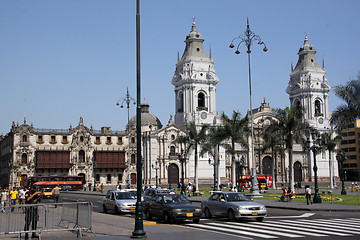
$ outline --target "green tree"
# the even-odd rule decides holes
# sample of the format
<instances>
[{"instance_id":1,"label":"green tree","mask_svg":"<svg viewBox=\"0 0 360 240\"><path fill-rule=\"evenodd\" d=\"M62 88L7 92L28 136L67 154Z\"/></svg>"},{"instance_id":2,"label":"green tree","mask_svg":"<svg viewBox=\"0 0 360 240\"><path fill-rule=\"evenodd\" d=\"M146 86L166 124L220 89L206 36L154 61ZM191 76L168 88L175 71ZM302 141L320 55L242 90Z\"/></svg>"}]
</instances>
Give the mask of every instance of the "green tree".
<instances>
[{"instance_id":1,"label":"green tree","mask_svg":"<svg viewBox=\"0 0 360 240\"><path fill-rule=\"evenodd\" d=\"M233 111L232 117L230 119L224 112L221 117L223 124L223 129L224 139L229 140L230 144L224 144L225 149L231 154L232 160L232 180L233 186L235 186L234 182L235 178L235 156L236 152L235 145L237 143L244 147L246 149L248 149L248 145L249 127L248 128L249 121L247 117L241 118L241 114L239 112Z\"/></svg>"},{"instance_id":2,"label":"green tree","mask_svg":"<svg viewBox=\"0 0 360 240\"><path fill-rule=\"evenodd\" d=\"M345 101L345 104L342 104L336 108L336 110L332 113L331 122L333 124L339 129L343 129L345 127L349 124L354 122L354 120L360 118L360 73L357 77L357 79L349 81L345 86L335 86L335 94L340 98Z\"/></svg>"},{"instance_id":3,"label":"green tree","mask_svg":"<svg viewBox=\"0 0 360 240\"><path fill-rule=\"evenodd\" d=\"M333 168L332 153L335 152L337 144L341 140L341 136L335 136L334 132L332 131L330 132L325 132L321 134L322 143L323 149L328 151L329 157L329 169L330 183L330 187L333 188L334 188Z\"/></svg>"},{"instance_id":4,"label":"green tree","mask_svg":"<svg viewBox=\"0 0 360 240\"><path fill-rule=\"evenodd\" d=\"M293 146L294 142L299 143L305 148L306 144L306 140L305 136L308 134L311 129L309 125L304 119L304 109L299 107L294 108L292 107L288 107L284 109L277 109L275 110L278 121L276 125L278 129L280 135L278 136L283 136L284 142L285 143L289 158L289 186L294 189L293 162Z\"/></svg>"}]
</instances>

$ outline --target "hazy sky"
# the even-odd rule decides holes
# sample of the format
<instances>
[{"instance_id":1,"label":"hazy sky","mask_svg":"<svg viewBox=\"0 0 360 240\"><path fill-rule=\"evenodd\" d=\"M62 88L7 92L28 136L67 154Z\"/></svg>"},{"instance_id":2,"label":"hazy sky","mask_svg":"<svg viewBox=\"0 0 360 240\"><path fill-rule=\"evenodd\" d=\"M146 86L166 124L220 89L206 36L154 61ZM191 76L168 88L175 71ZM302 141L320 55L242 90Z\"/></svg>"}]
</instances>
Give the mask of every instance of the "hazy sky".
<instances>
[{"instance_id":1,"label":"hazy sky","mask_svg":"<svg viewBox=\"0 0 360 240\"><path fill-rule=\"evenodd\" d=\"M192 26L192 17L196 17L197 29L205 39L204 46L208 54L211 46L215 68L220 80L217 86L217 111L230 115L233 110L239 110L244 116L249 107L248 70L246 50L242 46L240 55L234 54L234 50L228 47L232 39L245 31L248 16L251 29L262 38L270 51L264 53L261 46L253 45L252 53L253 107L258 107L265 97L273 108L283 108L290 105L286 91L292 62L295 66L298 59L297 53L304 40L306 31L310 42L317 51L317 59L320 65L324 57L327 77L331 86L344 84L360 72L359 32L360 14L360 0L330 1L295 1L285 0L281 1L201 0L141 0L141 98L150 104L150 112L158 117L164 126L168 123L170 114L174 115L174 88L171 82L175 69L178 50L182 55L185 45L184 41ZM0 134L8 134L13 120L22 124L25 112L27 123L33 123L35 128L52 128L59 129L77 126L81 115L86 126L99 129L103 126L110 126L114 130L124 130L127 120L127 111L116 106L117 100L125 96L127 86L131 95L136 99L135 18L136 0L0 0L0 64L1 102ZM332 92L329 99L330 110L334 110L341 102ZM132 117L136 111L133 104L130 112Z\"/></svg>"}]
</instances>

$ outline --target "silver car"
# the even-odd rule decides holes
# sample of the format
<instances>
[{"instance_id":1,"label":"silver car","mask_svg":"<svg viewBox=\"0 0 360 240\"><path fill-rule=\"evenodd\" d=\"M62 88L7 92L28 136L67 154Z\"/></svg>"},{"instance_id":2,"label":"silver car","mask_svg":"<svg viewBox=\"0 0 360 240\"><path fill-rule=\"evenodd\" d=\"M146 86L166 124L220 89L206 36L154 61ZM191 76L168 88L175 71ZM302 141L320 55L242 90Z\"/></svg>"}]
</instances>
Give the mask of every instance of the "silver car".
<instances>
[{"instance_id":1,"label":"silver car","mask_svg":"<svg viewBox=\"0 0 360 240\"><path fill-rule=\"evenodd\" d=\"M107 195L103 198L102 202L103 210L105 213L109 210L113 211L116 213L123 212L127 212L134 213L135 211L136 201L137 201L133 194L129 192L118 190L112 190L107 192Z\"/></svg>"},{"instance_id":2,"label":"silver car","mask_svg":"<svg viewBox=\"0 0 360 240\"><path fill-rule=\"evenodd\" d=\"M229 221L233 221L238 218L246 218L255 219L258 221L262 221L266 217L267 213L266 207L262 204L254 202L248 197L242 193L236 192L217 192L210 196L208 199L201 202L201 208L204 213L206 218L210 218L213 216L228 217Z\"/></svg>"}]
</instances>

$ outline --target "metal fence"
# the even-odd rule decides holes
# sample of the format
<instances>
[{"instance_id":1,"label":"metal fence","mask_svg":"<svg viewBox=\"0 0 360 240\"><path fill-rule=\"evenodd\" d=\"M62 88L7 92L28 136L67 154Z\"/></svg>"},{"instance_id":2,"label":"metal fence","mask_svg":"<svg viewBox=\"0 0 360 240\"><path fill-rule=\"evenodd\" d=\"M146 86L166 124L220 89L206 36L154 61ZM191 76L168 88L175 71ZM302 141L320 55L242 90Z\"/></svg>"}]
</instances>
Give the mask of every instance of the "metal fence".
<instances>
[{"instance_id":1,"label":"metal fence","mask_svg":"<svg viewBox=\"0 0 360 240\"><path fill-rule=\"evenodd\" d=\"M26 233L30 234L34 233L38 234L40 240L42 232L63 231L77 231L77 237L82 237L83 232L90 232L94 234L92 230L92 204L87 202L77 202L75 203L37 204L33 204L9 206L4 207L0 213L0 236L6 234L18 234L20 240L21 235Z\"/></svg>"}]
</instances>

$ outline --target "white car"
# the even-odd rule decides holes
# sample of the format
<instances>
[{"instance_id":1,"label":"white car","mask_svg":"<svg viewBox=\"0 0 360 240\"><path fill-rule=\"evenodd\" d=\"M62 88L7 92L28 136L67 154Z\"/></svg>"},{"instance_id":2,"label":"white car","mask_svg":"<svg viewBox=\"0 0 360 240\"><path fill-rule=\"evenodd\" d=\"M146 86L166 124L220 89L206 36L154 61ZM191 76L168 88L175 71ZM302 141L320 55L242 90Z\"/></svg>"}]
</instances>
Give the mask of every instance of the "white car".
<instances>
[{"instance_id":1,"label":"white car","mask_svg":"<svg viewBox=\"0 0 360 240\"><path fill-rule=\"evenodd\" d=\"M133 194L129 192L124 191L120 190L112 190L107 192L106 196L104 197L102 201L103 211L105 213L109 210L110 210L116 213L116 214L121 212L124 213L133 213L135 212L136 202L137 201Z\"/></svg>"}]
</instances>

